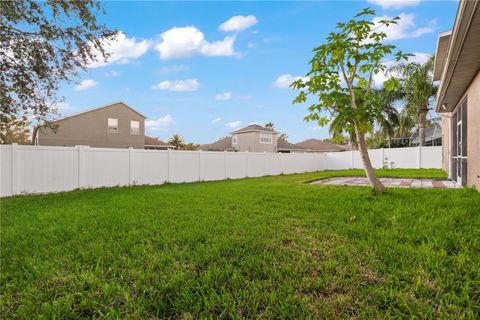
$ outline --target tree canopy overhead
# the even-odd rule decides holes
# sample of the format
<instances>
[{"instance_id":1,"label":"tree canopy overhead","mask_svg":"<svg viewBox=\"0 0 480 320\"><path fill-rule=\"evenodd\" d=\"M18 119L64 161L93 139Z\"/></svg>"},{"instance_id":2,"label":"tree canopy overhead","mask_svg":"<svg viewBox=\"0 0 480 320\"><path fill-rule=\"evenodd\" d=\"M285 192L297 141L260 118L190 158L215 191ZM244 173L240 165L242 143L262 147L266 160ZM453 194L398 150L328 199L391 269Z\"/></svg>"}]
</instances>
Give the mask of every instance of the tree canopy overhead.
<instances>
[{"instance_id":1,"label":"tree canopy overhead","mask_svg":"<svg viewBox=\"0 0 480 320\"><path fill-rule=\"evenodd\" d=\"M60 0L51 0L43 2L28 0L0 1L0 57L0 83L1 127L2 131L13 125L30 120L38 122L47 122L55 116L56 110L55 104L62 99L56 95L61 81L72 81L79 71L87 68L89 64L95 61L107 59L108 55L104 49L105 42L113 38L115 32L98 22L96 15L104 12L100 2L95 0L76 1Z\"/></svg>"}]
</instances>

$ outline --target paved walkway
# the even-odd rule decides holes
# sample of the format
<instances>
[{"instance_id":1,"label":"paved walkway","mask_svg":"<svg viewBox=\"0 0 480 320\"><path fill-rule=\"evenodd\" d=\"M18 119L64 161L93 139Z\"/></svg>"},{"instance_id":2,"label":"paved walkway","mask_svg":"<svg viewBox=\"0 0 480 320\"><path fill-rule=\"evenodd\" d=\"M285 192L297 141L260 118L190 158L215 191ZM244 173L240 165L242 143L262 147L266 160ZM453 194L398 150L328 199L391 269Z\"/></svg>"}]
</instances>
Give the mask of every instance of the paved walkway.
<instances>
[{"instance_id":1,"label":"paved walkway","mask_svg":"<svg viewBox=\"0 0 480 320\"><path fill-rule=\"evenodd\" d=\"M379 178L385 187L418 188L461 188L450 180L421 179L395 178ZM335 177L312 182L312 184L331 185L361 186L370 186L366 177Z\"/></svg>"}]
</instances>

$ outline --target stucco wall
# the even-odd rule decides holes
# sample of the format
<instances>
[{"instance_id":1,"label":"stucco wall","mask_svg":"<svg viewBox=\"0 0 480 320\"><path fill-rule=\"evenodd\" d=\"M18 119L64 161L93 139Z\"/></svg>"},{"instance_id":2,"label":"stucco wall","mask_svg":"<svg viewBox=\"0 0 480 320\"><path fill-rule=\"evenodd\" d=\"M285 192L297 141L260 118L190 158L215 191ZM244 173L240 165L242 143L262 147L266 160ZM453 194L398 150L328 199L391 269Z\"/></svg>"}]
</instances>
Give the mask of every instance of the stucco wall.
<instances>
[{"instance_id":1,"label":"stucco wall","mask_svg":"<svg viewBox=\"0 0 480 320\"><path fill-rule=\"evenodd\" d=\"M467 114L468 120L467 147L468 167L467 184L476 186L477 190L480 190L480 72L479 72L467 90L468 100Z\"/></svg>"},{"instance_id":2,"label":"stucco wall","mask_svg":"<svg viewBox=\"0 0 480 320\"><path fill-rule=\"evenodd\" d=\"M107 107L94 110L61 120L57 122L58 127L55 133L50 129L43 128L38 134L38 144L48 146L64 146L87 145L93 147L125 148L130 147L144 149L144 118L139 114L121 103L117 103ZM108 118L114 118L118 119L118 133L108 133L107 126ZM139 135L130 135L130 121L139 121L140 125L140 130Z\"/></svg>"},{"instance_id":3,"label":"stucco wall","mask_svg":"<svg viewBox=\"0 0 480 320\"><path fill-rule=\"evenodd\" d=\"M237 134L237 144L232 146L238 151L243 152L247 151L252 152L276 152L277 148L277 135L274 133L272 133L272 143L270 144L260 143L260 132L246 132Z\"/></svg>"},{"instance_id":4,"label":"stucco wall","mask_svg":"<svg viewBox=\"0 0 480 320\"><path fill-rule=\"evenodd\" d=\"M452 113L446 114L442 122L443 124L443 132L444 138L442 142L443 148L443 158L442 167L450 173L450 168L448 167L450 152L451 117L456 111L462 101L467 97L467 167L467 186L474 186L480 191L480 71L474 79L460 100L458 104L454 109Z\"/></svg>"}]
</instances>

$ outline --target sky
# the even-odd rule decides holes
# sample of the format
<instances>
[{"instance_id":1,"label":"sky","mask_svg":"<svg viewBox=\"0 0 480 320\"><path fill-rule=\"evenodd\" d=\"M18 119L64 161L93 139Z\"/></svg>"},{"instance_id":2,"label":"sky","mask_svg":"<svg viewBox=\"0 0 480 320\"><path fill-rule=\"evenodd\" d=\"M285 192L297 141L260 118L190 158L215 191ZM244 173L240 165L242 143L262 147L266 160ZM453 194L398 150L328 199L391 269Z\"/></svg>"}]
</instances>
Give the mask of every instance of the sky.
<instances>
[{"instance_id":1,"label":"sky","mask_svg":"<svg viewBox=\"0 0 480 320\"><path fill-rule=\"evenodd\" d=\"M98 20L119 32L115 40L106 45L111 57L107 63L101 62L92 63L86 71L81 73L76 82L62 85L60 92L66 100L58 106L63 116L119 101L123 101L146 116L146 134L166 140L174 133L182 135L186 142L211 143L238 128L253 123L263 124L273 121L276 130L287 134L292 143L311 138L328 138L328 127L319 127L316 123L304 121L308 105L291 104L297 93L288 87L295 78L304 76L308 71L313 48L324 43L329 32L333 31L337 22L349 20L366 6L376 10L376 18L400 16L400 23L386 30L388 42L396 45L402 51L415 54L415 61L423 62L435 51L438 33L452 28L458 4L457 1L398 0L394 1L371 0L367 1L271 2L104 2L106 14ZM378 74L374 79L379 86L385 78Z\"/></svg>"}]
</instances>

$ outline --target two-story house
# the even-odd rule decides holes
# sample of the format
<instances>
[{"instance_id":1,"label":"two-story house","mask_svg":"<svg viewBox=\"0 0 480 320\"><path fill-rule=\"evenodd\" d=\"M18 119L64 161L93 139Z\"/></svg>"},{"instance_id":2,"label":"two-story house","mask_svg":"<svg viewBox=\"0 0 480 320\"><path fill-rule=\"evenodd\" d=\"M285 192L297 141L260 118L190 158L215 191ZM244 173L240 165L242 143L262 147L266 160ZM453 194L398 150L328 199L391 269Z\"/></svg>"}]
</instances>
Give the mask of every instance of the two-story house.
<instances>
[{"instance_id":1,"label":"two-story house","mask_svg":"<svg viewBox=\"0 0 480 320\"><path fill-rule=\"evenodd\" d=\"M343 146L334 144L316 139L309 139L296 144L292 144L285 140L279 137L278 132L261 126L256 124L252 124L244 128L239 129L231 133L231 136L225 137L215 142L208 144L200 145L197 150L207 151L211 151L266 152L279 152L283 153L298 152L332 152L350 150L349 146Z\"/></svg>"},{"instance_id":2,"label":"two-story house","mask_svg":"<svg viewBox=\"0 0 480 320\"><path fill-rule=\"evenodd\" d=\"M34 138L35 145L56 146L67 146L84 145L92 147L125 148L131 147L141 149L145 148L145 116L122 102L118 102L112 104L96 108L68 116L53 122L54 128L39 127Z\"/></svg>"},{"instance_id":3,"label":"two-story house","mask_svg":"<svg viewBox=\"0 0 480 320\"><path fill-rule=\"evenodd\" d=\"M236 151L245 152L243 151L256 152L277 152L277 134L279 133L275 131L256 124L253 124L246 127L237 130L231 133L232 135L231 140L232 148Z\"/></svg>"}]
</instances>

